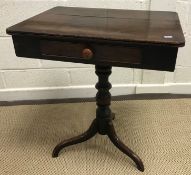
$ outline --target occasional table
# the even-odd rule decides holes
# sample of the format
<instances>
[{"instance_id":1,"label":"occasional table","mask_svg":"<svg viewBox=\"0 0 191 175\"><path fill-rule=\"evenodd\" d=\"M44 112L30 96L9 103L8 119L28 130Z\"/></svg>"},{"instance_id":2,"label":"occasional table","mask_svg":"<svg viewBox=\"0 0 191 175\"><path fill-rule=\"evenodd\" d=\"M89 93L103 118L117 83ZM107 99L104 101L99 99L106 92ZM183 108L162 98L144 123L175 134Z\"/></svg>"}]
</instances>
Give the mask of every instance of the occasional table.
<instances>
[{"instance_id":1,"label":"occasional table","mask_svg":"<svg viewBox=\"0 0 191 175\"><path fill-rule=\"evenodd\" d=\"M111 97L110 91L111 85L108 80L111 73L112 66L146 69L165 71L174 71L176 63L178 48L185 46L185 41L184 37L177 13L173 12L146 11L128 10L105 9L87 8L60 7L55 7L38 15L11 27L7 29L7 33L12 36L17 57L24 57L60 61L72 62L88 64L95 64L95 72L98 77L96 101L97 102L96 117L87 131L76 137L63 141L54 148L52 155L54 157L58 157L59 152L65 147L86 141L91 138L97 133L108 136L112 143L119 149L133 160L140 171L144 171L144 165L140 158L120 140L116 134L112 121L115 115L110 109Z\"/></svg>"}]
</instances>

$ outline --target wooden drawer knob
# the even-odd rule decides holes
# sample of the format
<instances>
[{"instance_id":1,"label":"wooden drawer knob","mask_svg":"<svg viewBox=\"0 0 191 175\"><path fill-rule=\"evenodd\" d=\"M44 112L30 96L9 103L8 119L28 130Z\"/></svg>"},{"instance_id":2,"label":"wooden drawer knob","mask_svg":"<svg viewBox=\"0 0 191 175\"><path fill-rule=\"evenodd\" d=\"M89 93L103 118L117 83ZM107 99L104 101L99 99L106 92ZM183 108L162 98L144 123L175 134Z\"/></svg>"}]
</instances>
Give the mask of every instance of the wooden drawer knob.
<instances>
[{"instance_id":1,"label":"wooden drawer knob","mask_svg":"<svg viewBox=\"0 0 191 175\"><path fill-rule=\"evenodd\" d=\"M82 54L83 58L87 59L91 59L93 57L93 53L89 48L85 48L84 50L83 48Z\"/></svg>"}]
</instances>

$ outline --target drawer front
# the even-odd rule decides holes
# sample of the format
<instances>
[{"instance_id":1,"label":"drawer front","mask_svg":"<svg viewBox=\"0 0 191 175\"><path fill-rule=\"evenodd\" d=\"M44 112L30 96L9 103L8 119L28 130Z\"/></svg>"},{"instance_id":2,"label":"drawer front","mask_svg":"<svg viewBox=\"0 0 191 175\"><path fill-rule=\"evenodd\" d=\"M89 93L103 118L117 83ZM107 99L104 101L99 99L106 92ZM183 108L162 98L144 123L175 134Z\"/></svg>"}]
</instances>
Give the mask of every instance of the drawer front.
<instances>
[{"instance_id":1,"label":"drawer front","mask_svg":"<svg viewBox=\"0 0 191 175\"><path fill-rule=\"evenodd\" d=\"M177 57L178 48L174 47L156 46L148 46L144 47L140 46L136 47L116 45L102 44L98 44L92 43L88 45L82 42L76 43L59 41L47 40L43 38L33 37L25 36L27 37L17 36L13 36L13 40L14 44L15 52L18 57L24 57L41 59L62 61L79 63L92 64L97 64L114 66L134 68L149 69L153 70L170 71L174 71Z\"/></svg>"},{"instance_id":2,"label":"drawer front","mask_svg":"<svg viewBox=\"0 0 191 175\"><path fill-rule=\"evenodd\" d=\"M104 45L93 44L73 43L69 42L53 41L48 41L44 40L40 42L41 55L46 56L56 56L66 58L74 59L80 59L87 60L87 64L89 62L107 62L111 63L115 62L119 63L140 64L141 64L142 56L142 50L138 48L131 47Z\"/></svg>"},{"instance_id":3,"label":"drawer front","mask_svg":"<svg viewBox=\"0 0 191 175\"><path fill-rule=\"evenodd\" d=\"M86 48L85 44L81 44L68 42L52 41L48 41L44 40L40 42L40 47L42 55L55 56L57 56L69 58L83 58L82 51Z\"/></svg>"}]
</instances>

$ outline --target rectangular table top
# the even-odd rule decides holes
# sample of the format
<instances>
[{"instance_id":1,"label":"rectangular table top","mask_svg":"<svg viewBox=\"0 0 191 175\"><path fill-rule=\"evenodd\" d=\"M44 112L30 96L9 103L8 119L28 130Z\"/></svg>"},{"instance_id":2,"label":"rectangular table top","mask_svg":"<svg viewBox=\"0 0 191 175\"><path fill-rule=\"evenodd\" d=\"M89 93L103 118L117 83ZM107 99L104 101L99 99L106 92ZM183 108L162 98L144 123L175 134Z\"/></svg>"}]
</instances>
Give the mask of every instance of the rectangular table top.
<instances>
[{"instance_id":1,"label":"rectangular table top","mask_svg":"<svg viewBox=\"0 0 191 175\"><path fill-rule=\"evenodd\" d=\"M149 11L125 10L107 9L85 8L57 7L55 7L36 16L22 22L7 29L7 33L13 35L36 35L41 36L62 38L69 37L74 37L96 40L119 41L126 42L134 44L153 45L161 45L173 47L179 47L184 46L185 42L184 36L182 30L177 13L173 12Z\"/></svg>"}]
</instances>

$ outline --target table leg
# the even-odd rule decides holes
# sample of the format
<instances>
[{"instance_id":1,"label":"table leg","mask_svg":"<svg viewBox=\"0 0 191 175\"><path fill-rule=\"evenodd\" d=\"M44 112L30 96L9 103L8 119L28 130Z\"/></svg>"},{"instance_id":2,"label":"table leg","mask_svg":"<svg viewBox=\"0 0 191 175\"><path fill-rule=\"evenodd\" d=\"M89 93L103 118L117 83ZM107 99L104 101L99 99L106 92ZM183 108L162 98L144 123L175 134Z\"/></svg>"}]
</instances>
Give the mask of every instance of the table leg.
<instances>
[{"instance_id":1,"label":"table leg","mask_svg":"<svg viewBox=\"0 0 191 175\"><path fill-rule=\"evenodd\" d=\"M84 133L78 136L71 138L67 140L65 140L58 144L54 149L52 155L52 157L58 157L59 152L64 148L68 146L69 146L80 143L84 142L96 135L97 131L97 123L95 118L88 130Z\"/></svg>"},{"instance_id":2,"label":"table leg","mask_svg":"<svg viewBox=\"0 0 191 175\"><path fill-rule=\"evenodd\" d=\"M109 121L108 125L108 129L107 134L113 144L121 151L132 159L136 164L138 169L143 172L144 170L144 166L142 162L142 161L137 154L136 154L121 141L116 134L114 127L111 121L110 123Z\"/></svg>"}]
</instances>

